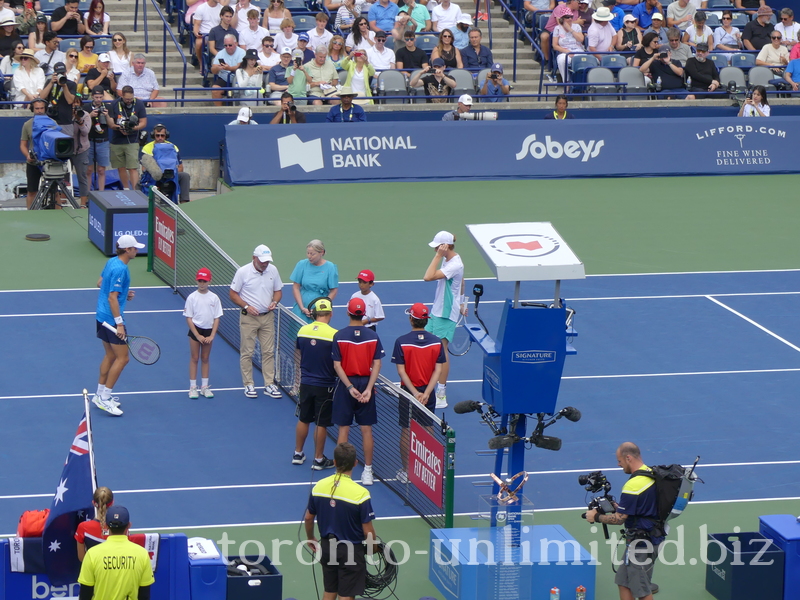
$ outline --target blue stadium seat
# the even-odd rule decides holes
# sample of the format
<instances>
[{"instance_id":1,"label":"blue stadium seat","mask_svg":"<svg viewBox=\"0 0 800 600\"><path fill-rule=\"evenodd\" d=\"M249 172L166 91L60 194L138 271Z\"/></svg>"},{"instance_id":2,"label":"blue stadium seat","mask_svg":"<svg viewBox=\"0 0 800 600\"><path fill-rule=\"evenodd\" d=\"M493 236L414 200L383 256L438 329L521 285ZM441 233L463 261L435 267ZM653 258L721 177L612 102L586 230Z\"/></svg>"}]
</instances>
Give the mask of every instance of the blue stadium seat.
<instances>
[{"instance_id":1,"label":"blue stadium seat","mask_svg":"<svg viewBox=\"0 0 800 600\"><path fill-rule=\"evenodd\" d=\"M284 5L294 16L295 12L304 12L302 11L310 12L311 10L305 0L284 0Z\"/></svg>"},{"instance_id":2,"label":"blue stadium seat","mask_svg":"<svg viewBox=\"0 0 800 600\"><path fill-rule=\"evenodd\" d=\"M617 54L611 54L607 55L601 55L601 66L609 69L613 72L616 72L623 67L627 66L627 62L624 56Z\"/></svg>"},{"instance_id":3,"label":"blue stadium seat","mask_svg":"<svg viewBox=\"0 0 800 600\"><path fill-rule=\"evenodd\" d=\"M733 8L733 3L729 0L708 0L707 5L707 9L726 8Z\"/></svg>"},{"instance_id":4,"label":"blue stadium seat","mask_svg":"<svg viewBox=\"0 0 800 600\"><path fill-rule=\"evenodd\" d=\"M95 40L95 44L94 53L99 55L100 53L109 52L111 51L113 46L111 37L96 37Z\"/></svg>"},{"instance_id":5,"label":"blue stadium seat","mask_svg":"<svg viewBox=\"0 0 800 600\"><path fill-rule=\"evenodd\" d=\"M55 9L59 7L64 6L64 0L40 0L41 9L45 14L50 15Z\"/></svg>"},{"instance_id":6,"label":"blue stadium seat","mask_svg":"<svg viewBox=\"0 0 800 600\"><path fill-rule=\"evenodd\" d=\"M295 33L306 32L315 29L316 25L315 16L306 14L308 15L293 15L292 19L294 20L295 24Z\"/></svg>"},{"instance_id":7,"label":"blue stadium seat","mask_svg":"<svg viewBox=\"0 0 800 600\"><path fill-rule=\"evenodd\" d=\"M429 56L432 51L438 44L438 35L433 33L429 34L421 34L416 36L415 46L425 51Z\"/></svg>"},{"instance_id":8,"label":"blue stadium seat","mask_svg":"<svg viewBox=\"0 0 800 600\"><path fill-rule=\"evenodd\" d=\"M730 59L730 66L737 67L746 70L754 66L755 66L756 57L755 54L738 53L732 55Z\"/></svg>"},{"instance_id":9,"label":"blue stadium seat","mask_svg":"<svg viewBox=\"0 0 800 600\"><path fill-rule=\"evenodd\" d=\"M749 16L745 13L741 12L737 12L733 14L732 26L742 29L745 27L750 20Z\"/></svg>"},{"instance_id":10,"label":"blue stadium seat","mask_svg":"<svg viewBox=\"0 0 800 600\"><path fill-rule=\"evenodd\" d=\"M714 63L718 70L720 70L725 67L729 65L728 58L725 54L714 52L709 53L707 58Z\"/></svg>"},{"instance_id":11,"label":"blue stadium seat","mask_svg":"<svg viewBox=\"0 0 800 600\"><path fill-rule=\"evenodd\" d=\"M719 17L714 13L708 11L706 25L711 28L714 29L722 25Z\"/></svg>"},{"instance_id":12,"label":"blue stadium seat","mask_svg":"<svg viewBox=\"0 0 800 600\"><path fill-rule=\"evenodd\" d=\"M80 50L80 37L72 37L63 39L59 42L59 50L63 52L67 52L68 50L73 49Z\"/></svg>"}]
</instances>

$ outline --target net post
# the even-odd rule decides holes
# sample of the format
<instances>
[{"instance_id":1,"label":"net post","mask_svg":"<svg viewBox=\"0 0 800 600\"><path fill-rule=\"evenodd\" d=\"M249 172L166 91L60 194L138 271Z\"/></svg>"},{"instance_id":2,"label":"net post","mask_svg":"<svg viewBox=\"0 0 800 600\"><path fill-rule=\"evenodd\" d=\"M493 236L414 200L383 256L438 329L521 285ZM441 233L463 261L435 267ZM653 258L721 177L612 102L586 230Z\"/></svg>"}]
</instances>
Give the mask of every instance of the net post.
<instances>
[{"instance_id":1,"label":"net post","mask_svg":"<svg viewBox=\"0 0 800 600\"><path fill-rule=\"evenodd\" d=\"M155 226L154 221L154 195L151 187L151 189L148 195L148 229L149 227L148 237L147 272L151 273L153 272L154 250Z\"/></svg>"},{"instance_id":2,"label":"net post","mask_svg":"<svg viewBox=\"0 0 800 600\"><path fill-rule=\"evenodd\" d=\"M445 511L445 528L453 528L454 524L454 495L455 473L455 445L456 439L455 432L452 428L448 427L446 433L446 466L444 491L445 495L444 503Z\"/></svg>"}]
</instances>

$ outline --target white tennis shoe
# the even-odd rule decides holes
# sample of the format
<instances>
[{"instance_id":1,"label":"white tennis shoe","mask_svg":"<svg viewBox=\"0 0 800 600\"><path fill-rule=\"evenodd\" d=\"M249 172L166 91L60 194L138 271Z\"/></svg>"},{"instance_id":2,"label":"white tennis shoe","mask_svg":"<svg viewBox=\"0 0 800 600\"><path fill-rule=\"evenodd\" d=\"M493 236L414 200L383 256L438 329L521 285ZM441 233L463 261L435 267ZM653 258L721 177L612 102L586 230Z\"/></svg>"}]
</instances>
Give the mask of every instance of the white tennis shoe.
<instances>
[{"instance_id":1,"label":"white tennis shoe","mask_svg":"<svg viewBox=\"0 0 800 600\"><path fill-rule=\"evenodd\" d=\"M93 402L97 407L113 416L122 416L123 412L115 402L116 398L109 398L107 401L97 396L94 397L98 399L95 401L93 397Z\"/></svg>"}]
</instances>

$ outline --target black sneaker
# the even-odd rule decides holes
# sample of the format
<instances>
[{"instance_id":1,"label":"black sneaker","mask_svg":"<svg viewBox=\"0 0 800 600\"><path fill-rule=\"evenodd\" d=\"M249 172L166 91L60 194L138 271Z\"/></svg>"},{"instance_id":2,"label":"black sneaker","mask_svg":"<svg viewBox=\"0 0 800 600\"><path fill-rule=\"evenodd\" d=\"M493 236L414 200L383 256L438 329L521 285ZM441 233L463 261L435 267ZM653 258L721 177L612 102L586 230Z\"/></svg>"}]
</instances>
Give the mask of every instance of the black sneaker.
<instances>
[{"instance_id":1,"label":"black sneaker","mask_svg":"<svg viewBox=\"0 0 800 600\"><path fill-rule=\"evenodd\" d=\"M293 455L292 464L296 465L300 465L304 463L306 459L306 455L302 452L298 453L299 452L295 452Z\"/></svg>"},{"instance_id":2,"label":"black sneaker","mask_svg":"<svg viewBox=\"0 0 800 600\"><path fill-rule=\"evenodd\" d=\"M311 469L319 471L334 468L334 464L333 460L323 456L321 462L316 459L313 459Z\"/></svg>"},{"instance_id":3,"label":"black sneaker","mask_svg":"<svg viewBox=\"0 0 800 600\"><path fill-rule=\"evenodd\" d=\"M651 595L659 592L659 587L657 584L653 583L651 583Z\"/></svg>"}]
</instances>

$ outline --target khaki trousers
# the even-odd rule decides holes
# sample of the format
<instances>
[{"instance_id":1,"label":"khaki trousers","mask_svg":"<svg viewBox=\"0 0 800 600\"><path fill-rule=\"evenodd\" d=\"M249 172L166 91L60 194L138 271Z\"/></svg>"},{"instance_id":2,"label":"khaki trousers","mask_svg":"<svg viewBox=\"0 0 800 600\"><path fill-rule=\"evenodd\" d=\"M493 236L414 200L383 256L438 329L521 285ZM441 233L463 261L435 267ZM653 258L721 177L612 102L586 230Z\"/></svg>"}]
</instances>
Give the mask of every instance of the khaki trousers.
<instances>
[{"instance_id":1,"label":"khaki trousers","mask_svg":"<svg viewBox=\"0 0 800 600\"><path fill-rule=\"evenodd\" d=\"M254 385L252 358L254 353L256 338L259 342L261 351L261 367L265 386L272 385L274 381L274 352L275 330L275 310L266 314L257 316L240 315L240 366L243 385Z\"/></svg>"}]
</instances>

